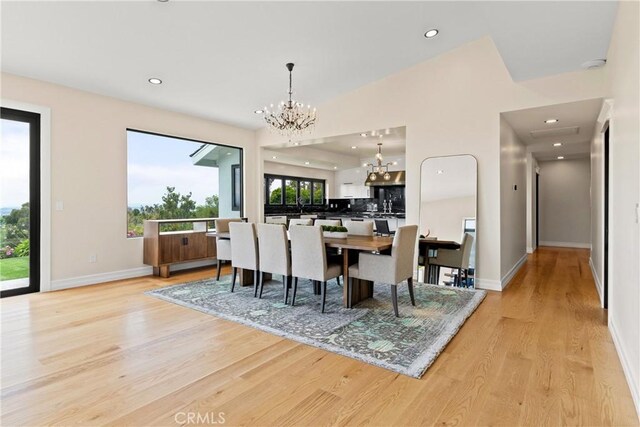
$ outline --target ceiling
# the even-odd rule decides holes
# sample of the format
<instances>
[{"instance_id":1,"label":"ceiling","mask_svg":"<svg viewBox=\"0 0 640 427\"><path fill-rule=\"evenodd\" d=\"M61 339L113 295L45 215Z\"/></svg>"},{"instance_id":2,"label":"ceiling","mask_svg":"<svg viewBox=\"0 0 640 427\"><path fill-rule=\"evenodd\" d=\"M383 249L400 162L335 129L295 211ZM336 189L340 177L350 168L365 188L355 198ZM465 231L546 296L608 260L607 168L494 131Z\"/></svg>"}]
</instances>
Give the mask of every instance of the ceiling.
<instances>
[{"instance_id":1,"label":"ceiling","mask_svg":"<svg viewBox=\"0 0 640 427\"><path fill-rule=\"evenodd\" d=\"M379 143L383 144L381 148L385 161L392 161L398 158L404 158L406 146L406 128L402 127L368 130L358 133L306 140L298 142L293 142L271 147L263 153L265 160L272 162L330 170L339 170L360 167L364 161L370 162L377 152Z\"/></svg>"},{"instance_id":2,"label":"ceiling","mask_svg":"<svg viewBox=\"0 0 640 427\"><path fill-rule=\"evenodd\" d=\"M602 105L603 99L594 99L522 110L504 113L503 116L515 131L521 141L527 146L527 150L539 161L556 160L558 156L562 156L566 159L581 158L589 156L590 150L590 142L594 134L597 121ZM557 123L549 124L544 122L549 119L558 119ZM553 143L562 143L558 148Z\"/></svg>"},{"instance_id":3,"label":"ceiling","mask_svg":"<svg viewBox=\"0 0 640 427\"><path fill-rule=\"evenodd\" d=\"M262 127L262 120L252 111L286 97L287 79L284 63L294 61L294 94L300 101L316 105L486 35L493 39L515 81L578 70L585 61L606 57L617 3L609 1L503 2L215 2L146 0L142 1L72 2L53 1L1 2L1 55L3 71L123 99L254 129ZM423 37L424 31L436 27L441 33L431 40ZM164 84L155 86L146 81L153 76L162 79Z\"/></svg>"}]
</instances>

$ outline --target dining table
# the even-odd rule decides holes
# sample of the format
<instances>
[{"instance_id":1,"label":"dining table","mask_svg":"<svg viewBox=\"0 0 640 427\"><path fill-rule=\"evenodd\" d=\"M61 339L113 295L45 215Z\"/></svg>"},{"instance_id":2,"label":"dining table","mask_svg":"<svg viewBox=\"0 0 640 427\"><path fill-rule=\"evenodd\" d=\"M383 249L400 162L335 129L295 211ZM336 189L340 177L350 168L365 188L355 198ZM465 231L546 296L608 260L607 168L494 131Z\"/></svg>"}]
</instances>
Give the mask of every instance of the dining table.
<instances>
[{"instance_id":1,"label":"dining table","mask_svg":"<svg viewBox=\"0 0 640 427\"><path fill-rule=\"evenodd\" d=\"M419 240L419 252L423 257L425 269L424 279L425 283L437 284L438 280L437 269L429 265L429 255L431 251L436 251L439 249L450 249L455 250L460 249L461 245L459 242L448 240L440 240L436 238L421 238Z\"/></svg>"}]
</instances>

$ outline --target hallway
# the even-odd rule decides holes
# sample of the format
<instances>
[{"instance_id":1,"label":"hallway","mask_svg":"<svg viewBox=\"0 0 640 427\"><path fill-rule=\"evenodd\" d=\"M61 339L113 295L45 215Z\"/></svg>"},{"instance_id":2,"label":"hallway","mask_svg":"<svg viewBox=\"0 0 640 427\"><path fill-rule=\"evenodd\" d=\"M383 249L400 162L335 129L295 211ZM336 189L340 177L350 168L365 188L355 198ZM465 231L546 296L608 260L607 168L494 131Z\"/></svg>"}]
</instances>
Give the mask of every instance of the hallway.
<instances>
[{"instance_id":1,"label":"hallway","mask_svg":"<svg viewBox=\"0 0 640 427\"><path fill-rule=\"evenodd\" d=\"M617 425L638 425L638 420L598 297L588 263L589 250L539 247L503 293L491 292L420 381L143 295L147 289L213 276L212 269L176 273L169 279L146 277L50 293L25 295L2 300L2 424L7 425L69 424L176 425L174 417L178 411L224 412L227 425L329 425L360 424L385 425Z\"/></svg>"}]
</instances>

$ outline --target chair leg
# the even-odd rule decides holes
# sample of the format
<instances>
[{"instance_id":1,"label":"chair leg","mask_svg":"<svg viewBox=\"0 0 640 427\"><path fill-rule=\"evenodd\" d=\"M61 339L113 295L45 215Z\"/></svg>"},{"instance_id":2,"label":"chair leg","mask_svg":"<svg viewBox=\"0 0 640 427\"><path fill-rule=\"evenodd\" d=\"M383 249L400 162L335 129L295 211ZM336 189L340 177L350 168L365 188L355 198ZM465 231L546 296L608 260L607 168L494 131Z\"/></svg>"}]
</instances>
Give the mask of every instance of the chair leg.
<instances>
[{"instance_id":1,"label":"chair leg","mask_svg":"<svg viewBox=\"0 0 640 427\"><path fill-rule=\"evenodd\" d=\"M259 281L260 274L259 270L254 270L254 297L258 297L257 296Z\"/></svg>"},{"instance_id":2,"label":"chair leg","mask_svg":"<svg viewBox=\"0 0 640 427\"><path fill-rule=\"evenodd\" d=\"M231 292L234 292L235 283L236 281L237 271L237 267L233 267L232 284L231 288Z\"/></svg>"},{"instance_id":3,"label":"chair leg","mask_svg":"<svg viewBox=\"0 0 640 427\"><path fill-rule=\"evenodd\" d=\"M399 317L398 305L397 294L397 286L395 285L391 285L391 293L393 306L394 312L396 317Z\"/></svg>"},{"instance_id":4,"label":"chair leg","mask_svg":"<svg viewBox=\"0 0 640 427\"><path fill-rule=\"evenodd\" d=\"M264 282L264 272L258 274L260 280L259 293L259 299L263 298L262 297Z\"/></svg>"},{"instance_id":5,"label":"chair leg","mask_svg":"<svg viewBox=\"0 0 640 427\"><path fill-rule=\"evenodd\" d=\"M220 278L221 262L218 258L217 262L217 266L216 281L219 281Z\"/></svg>"},{"instance_id":6,"label":"chair leg","mask_svg":"<svg viewBox=\"0 0 640 427\"><path fill-rule=\"evenodd\" d=\"M290 284L291 286L292 277L290 276L286 276L286 280L284 282L284 303L287 304L288 300L289 290Z\"/></svg>"},{"instance_id":7,"label":"chair leg","mask_svg":"<svg viewBox=\"0 0 640 427\"><path fill-rule=\"evenodd\" d=\"M325 308L326 296L326 292L327 282L323 280L322 285L321 291L322 295L322 299L321 312L324 313Z\"/></svg>"},{"instance_id":8,"label":"chair leg","mask_svg":"<svg viewBox=\"0 0 640 427\"><path fill-rule=\"evenodd\" d=\"M413 277L409 277L407 280L409 293L411 302L411 303L414 307L416 305L415 302L413 284Z\"/></svg>"},{"instance_id":9,"label":"chair leg","mask_svg":"<svg viewBox=\"0 0 640 427\"><path fill-rule=\"evenodd\" d=\"M296 290L297 292L298 279L299 278L295 277L293 279L293 288L292 301L291 305L294 306L295 304Z\"/></svg>"},{"instance_id":10,"label":"chair leg","mask_svg":"<svg viewBox=\"0 0 640 427\"><path fill-rule=\"evenodd\" d=\"M349 277L346 285L348 286L347 304L348 308L352 309L353 307L352 302L353 282L353 278L351 277Z\"/></svg>"},{"instance_id":11,"label":"chair leg","mask_svg":"<svg viewBox=\"0 0 640 427\"><path fill-rule=\"evenodd\" d=\"M340 280L340 276L337 276L336 279L337 285L340 286L341 286Z\"/></svg>"}]
</instances>

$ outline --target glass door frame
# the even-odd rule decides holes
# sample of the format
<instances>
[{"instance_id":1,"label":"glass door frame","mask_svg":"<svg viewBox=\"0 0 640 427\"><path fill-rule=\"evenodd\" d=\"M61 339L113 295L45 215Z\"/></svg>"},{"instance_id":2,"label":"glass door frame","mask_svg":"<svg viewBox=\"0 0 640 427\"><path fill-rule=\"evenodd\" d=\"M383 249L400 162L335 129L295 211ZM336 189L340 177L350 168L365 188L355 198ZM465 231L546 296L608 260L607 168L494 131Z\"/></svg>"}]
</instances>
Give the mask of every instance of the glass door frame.
<instances>
[{"instance_id":1,"label":"glass door frame","mask_svg":"<svg viewBox=\"0 0 640 427\"><path fill-rule=\"evenodd\" d=\"M0 298L40 291L40 269L41 219L41 118L41 114L33 112L1 107L0 118L27 123L29 124L29 166L29 207L30 211L29 238L30 243L29 268L29 285L25 287L0 291Z\"/></svg>"}]
</instances>

